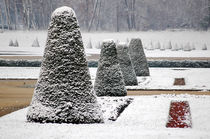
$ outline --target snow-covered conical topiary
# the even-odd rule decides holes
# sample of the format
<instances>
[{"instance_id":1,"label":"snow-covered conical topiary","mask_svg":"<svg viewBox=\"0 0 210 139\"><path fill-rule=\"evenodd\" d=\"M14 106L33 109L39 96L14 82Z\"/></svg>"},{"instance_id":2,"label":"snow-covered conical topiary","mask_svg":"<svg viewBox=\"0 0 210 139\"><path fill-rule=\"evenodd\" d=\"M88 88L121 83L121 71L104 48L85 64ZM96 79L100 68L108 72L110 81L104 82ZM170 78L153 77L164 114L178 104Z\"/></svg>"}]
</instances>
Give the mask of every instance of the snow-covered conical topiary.
<instances>
[{"instance_id":1,"label":"snow-covered conical topiary","mask_svg":"<svg viewBox=\"0 0 210 139\"><path fill-rule=\"evenodd\" d=\"M154 47L152 42L150 42L149 47L148 46L147 50L154 50Z\"/></svg>"},{"instance_id":2,"label":"snow-covered conical topiary","mask_svg":"<svg viewBox=\"0 0 210 139\"><path fill-rule=\"evenodd\" d=\"M33 42L32 47L40 47L37 37Z\"/></svg>"},{"instance_id":3,"label":"snow-covered conical topiary","mask_svg":"<svg viewBox=\"0 0 210 139\"><path fill-rule=\"evenodd\" d=\"M161 47L160 42L158 42L157 44L156 42L155 49L160 49Z\"/></svg>"},{"instance_id":4,"label":"snow-covered conical topiary","mask_svg":"<svg viewBox=\"0 0 210 139\"><path fill-rule=\"evenodd\" d=\"M141 39L137 38L133 39L131 39L129 46L129 51L132 63L133 63L134 71L135 69L136 76L148 76L150 75L147 61L143 48L142 44Z\"/></svg>"},{"instance_id":5,"label":"snow-covered conical topiary","mask_svg":"<svg viewBox=\"0 0 210 139\"><path fill-rule=\"evenodd\" d=\"M184 46L183 50L186 51L191 51L191 48L190 43L188 43Z\"/></svg>"},{"instance_id":6,"label":"snow-covered conical topiary","mask_svg":"<svg viewBox=\"0 0 210 139\"><path fill-rule=\"evenodd\" d=\"M177 44L176 44L174 45L173 45L171 50L174 51L178 51L179 49Z\"/></svg>"},{"instance_id":7,"label":"snow-covered conical topiary","mask_svg":"<svg viewBox=\"0 0 210 139\"><path fill-rule=\"evenodd\" d=\"M163 43L160 48L161 51L165 51L165 47Z\"/></svg>"},{"instance_id":8,"label":"snow-covered conical topiary","mask_svg":"<svg viewBox=\"0 0 210 139\"><path fill-rule=\"evenodd\" d=\"M86 47L88 49L92 49L92 43L90 38L89 41Z\"/></svg>"},{"instance_id":9,"label":"snow-covered conical topiary","mask_svg":"<svg viewBox=\"0 0 210 139\"><path fill-rule=\"evenodd\" d=\"M207 45L205 43L202 47L202 50L207 50Z\"/></svg>"},{"instance_id":10,"label":"snow-covered conical topiary","mask_svg":"<svg viewBox=\"0 0 210 139\"><path fill-rule=\"evenodd\" d=\"M9 46L14 46L14 44L12 40L9 41Z\"/></svg>"},{"instance_id":11,"label":"snow-covered conical topiary","mask_svg":"<svg viewBox=\"0 0 210 139\"><path fill-rule=\"evenodd\" d=\"M133 86L138 85L138 84L135 72L129 55L129 49L127 44L125 43L119 43L117 46L117 54L121 70L123 74L124 80L126 86Z\"/></svg>"},{"instance_id":12,"label":"snow-covered conical topiary","mask_svg":"<svg viewBox=\"0 0 210 139\"><path fill-rule=\"evenodd\" d=\"M171 41L169 41L165 48L168 49L172 49L172 46Z\"/></svg>"},{"instance_id":13,"label":"snow-covered conical topiary","mask_svg":"<svg viewBox=\"0 0 210 139\"><path fill-rule=\"evenodd\" d=\"M192 48L190 49L195 50L196 50L194 43L192 44Z\"/></svg>"},{"instance_id":14,"label":"snow-covered conical topiary","mask_svg":"<svg viewBox=\"0 0 210 139\"><path fill-rule=\"evenodd\" d=\"M127 90L126 90L122 72L120 68L119 62L118 62L116 46L113 40L105 40L104 42L103 40L102 46L97 72L95 81L94 88L95 91L98 96L123 96L127 95Z\"/></svg>"},{"instance_id":15,"label":"snow-covered conical topiary","mask_svg":"<svg viewBox=\"0 0 210 139\"><path fill-rule=\"evenodd\" d=\"M18 47L19 45L18 41L16 40L15 39L14 46L14 47Z\"/></svg>"},{"instance_id":16,"label":"snow-covered conical topiary","mask_svg":"<svg viewBox=\"0 0 210 139\"><path fill-rule=\"evenodd\" d=\"M39 78L37 82L31 104L30 104L27 115L27 121L40 122L67 123L99 123L103 121L102 113L95 94L94 93L85 57L84 49L79 26L76 16L74 12L71 8L67 7L62 7L55 10L52 15L50 24L48 30L48 35Z\"/></svg>"},{"instance_id":17,"label":"snow-covered conical topiary","mask_svg":"<svg viewBox=\"0 0 210 139\"><path fill-rule=\"evenodd\" d=\"M95 47L97 49L101 49L101 45L100 41L98 41Z\"/></svg>"}]
</instances>

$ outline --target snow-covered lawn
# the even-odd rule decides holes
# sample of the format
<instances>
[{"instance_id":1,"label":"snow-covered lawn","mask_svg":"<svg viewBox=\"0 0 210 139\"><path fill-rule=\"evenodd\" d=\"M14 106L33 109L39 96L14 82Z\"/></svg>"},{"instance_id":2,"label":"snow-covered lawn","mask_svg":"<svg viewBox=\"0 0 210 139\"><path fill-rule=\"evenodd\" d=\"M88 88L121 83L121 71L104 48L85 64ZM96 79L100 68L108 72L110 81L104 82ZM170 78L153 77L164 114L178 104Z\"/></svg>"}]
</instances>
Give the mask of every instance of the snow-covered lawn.
<instances>
[{"instance_id":1,"label":"snow-covered lawn","mask_svg":"<svg viewBox=\"0 0 210 139\"><path fill-rule=\"evenodd\" d=\"M100 40L100 42L105 39L112 39L122 41L126 41L128 37L129 39L138 37L142 39L143 46L148 46L152 42L155 46L159 41L161 45L166 45L170 40L173 45L177 44L179 46L183 45L184 47L188 43L195 46L196 50L190 51L191 52L183 51L178 51L164 50L166 51L154 50L153 51L145 50L145 52L147 57L210 57L210 32L188 31L149 31L147 32L121 32L117 33L103 32L94 32L90 33L82 32L83 41L85 46L87 45L89 40L91 39L94 48ZM0 34L0 55L37 55L42 56L47 36L47 31L7 31ZM100 49L86 49L86 54L100 54ZM17 38L20 47L9 47L9 41L11 40L15 41ZM35 48L31 46L33 42L37 37L41 47ZM207 46L208 50L200 50L205 43Z\"/></svg>"},{"instance_id":2,"label":"snow-covered lawn","mask_svg":"<svg viewBox=\"0 0 210 139\"><path fill-rule=\"evenodd\" d=\"M138 82L139 82L138 86L128 86L125 88L130 89L179 89L206 90L210 90L210 69L208 68L150 68L150 72L151 76L145 77L138 77ZM7 78L14 79L37 79L39 75L39 72L40 68L36 67L0 67L0 79L9 79ZM176 78L185 78L185 81L186 85L182 86L175 86L173 85L175 77ZM94 80L96 76L97 68L90 68L90 72L92 81L94 84Z\"/></svg>"},{"instance_id":3,"label":"snow-covered lawn","mask_svg":"<svg viewBox=\"0 0 210 139\"><path fill-rule=\"evenodd\" d=\"M49 138L56 139L60 138L87 139L108 139L106 138L115 139L159 139L164 139L168 138L173 139L199 139L197 138L210 139L210 122L209 118L210 112L210 96L181 95L173 96L175 95L159 95L157 96L139 96L133 97L134 99L133 103L130 104L116 121L108 121L103 124L53 124L47 123L49 124L30 123L26 122L26 116L27 108L17 111L7 115L0 118L0 138L5 139L11 139L18 138L16 139L28 138L32 139ZM177 100L188 101L190 106L191 113L192 119L192 128L181 129L175 128L166 128L165 126L167 121L169 109L170 101L172 100Z\"/></svg>"}]
</instances>

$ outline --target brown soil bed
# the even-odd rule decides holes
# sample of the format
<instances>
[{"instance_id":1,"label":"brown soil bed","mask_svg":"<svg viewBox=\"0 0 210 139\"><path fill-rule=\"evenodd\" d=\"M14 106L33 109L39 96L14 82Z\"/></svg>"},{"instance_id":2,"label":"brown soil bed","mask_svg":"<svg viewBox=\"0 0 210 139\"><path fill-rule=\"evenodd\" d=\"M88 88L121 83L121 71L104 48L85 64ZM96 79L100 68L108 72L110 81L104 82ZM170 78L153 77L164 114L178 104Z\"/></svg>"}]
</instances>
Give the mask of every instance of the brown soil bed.
<instances>
[{"instance_id":1,"label":"brown soil bed","mask_svg":"<svg viewBox=\"0 0 210 139\"><path fill-rule=\"evenodd\" d=\"M35 84L37 80L0 80L0 116L2 116L9 113L25 107L29 105L32 98L33 93ZM185 94L204 95L210 95L210 92L188 91L182 91L156 90L128 90L128 95L130 96L147 95L151 95L170 94Z\"/></svg>"},{"instance_id":2,"label":"brown soil bed","mask_svg":"<svg viewBox=\"0 0 210 139\"><path fill-rule=\"evenodd\" d=\"M175 78L174 83L175 86L179 85L183 85L181 86L185 85L185 79L183 78Z\"/></svg>"}]
</instances>

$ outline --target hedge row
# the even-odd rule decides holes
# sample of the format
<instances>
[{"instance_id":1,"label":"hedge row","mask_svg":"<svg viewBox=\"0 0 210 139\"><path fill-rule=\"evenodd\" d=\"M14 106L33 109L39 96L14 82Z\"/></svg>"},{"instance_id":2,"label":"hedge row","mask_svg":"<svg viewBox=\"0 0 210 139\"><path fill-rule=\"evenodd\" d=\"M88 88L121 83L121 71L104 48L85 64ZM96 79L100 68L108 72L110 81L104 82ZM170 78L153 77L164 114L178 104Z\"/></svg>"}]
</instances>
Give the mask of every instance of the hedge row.
<instances>
[{"instance_id":1,"label":"hedge row","mask_svg":"<svg viewBox=\"0 0 210 139\"><path fill-rule=\"evenodd\" d=\"M148 61L149 67L174 67L191 68L210 68L210 61L206 60L207 61L194 61L190 60L174 61L163 60L159 61ZM13 67L40 67L41 63L41 60L0 60L0 66ZM88 67L97 67L98 65L98 61L88 61Z\"/></svg>"}]
</instances>

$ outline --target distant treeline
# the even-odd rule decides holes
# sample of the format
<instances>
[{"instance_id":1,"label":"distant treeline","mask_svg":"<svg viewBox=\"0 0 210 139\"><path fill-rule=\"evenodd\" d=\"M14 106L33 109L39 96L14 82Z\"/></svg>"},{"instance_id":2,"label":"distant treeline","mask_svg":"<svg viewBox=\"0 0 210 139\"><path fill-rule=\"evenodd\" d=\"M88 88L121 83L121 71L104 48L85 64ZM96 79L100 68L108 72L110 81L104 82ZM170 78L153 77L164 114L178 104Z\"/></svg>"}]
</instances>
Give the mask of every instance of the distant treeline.
<instances>
[{"instance_id":1,"label":"distant treeline","mask_svg":"<svg viewBox=\"0 0 210 139\"><path fill-rule=\"evenodd\" d=\"M91 31L101 31L103 30L108 31L149 30L181 29L202 29L207 30L210 26L210 0L0 0L0 28L7 29L47 29L50 19L51 14L56 8L64 5L72 7L75 11L77 15L82 30Z\"/></svg>"},{"instance_id":2,"label":"distant treeline","mask_svg":"<svg viewBox=\"0 0 210 139\"><path fill-rule=\"evenodd\" d=\"M201 61L183 60L180 61L176 60L173 61L169 60L163 60L157 61L151 60L153 61L148 61L149 68L150 67L169 67L174 68L172 67L179 68L210 68L210 61L206 60L207 61ZM40 67L41 65L41 60L5 60L1 59L0 62L0 66L13 67ZM88 61L88 67L97 67L98 65L98 61Z\"/></svg>"}]
</instances>

